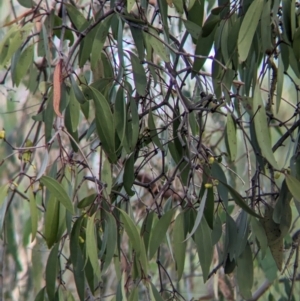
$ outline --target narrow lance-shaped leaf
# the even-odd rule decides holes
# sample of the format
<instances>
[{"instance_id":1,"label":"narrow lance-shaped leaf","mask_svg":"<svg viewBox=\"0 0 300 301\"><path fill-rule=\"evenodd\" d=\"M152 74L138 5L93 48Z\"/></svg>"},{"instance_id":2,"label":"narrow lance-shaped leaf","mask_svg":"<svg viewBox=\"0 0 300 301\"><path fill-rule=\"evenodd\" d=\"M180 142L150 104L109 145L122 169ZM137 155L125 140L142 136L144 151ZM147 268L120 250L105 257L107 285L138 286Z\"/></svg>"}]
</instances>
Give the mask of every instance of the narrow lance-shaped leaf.
<instances>
[{"instance_id":1,"label":"narrow lance-shaped leaf","mask_svg":"<svg viewBox=\"0 0 300 301\"><path fill-rule=\"evenodd\" d=\"M72 213L74 212L73 205L68 195L61 184L59 182L52 178L47 176L43 176L40 180L40 181L57 199L59 201L64 205L66 209Z\"/></svg>"},{"instance_id":2,"label":"narrow lance-shaped leaf","mask_svg":"<svg viewBox=\"0 0 300 301\"><path fill-rule=\"evenodd\" d=\"M271 146L271 141L268 123L267 122L267 117L264 105L262 101L261 96L259 85L257 84L255 88L253 102L254 120L255 131L257 140L263 156L274 168L278 169L278 165L275 159Z\"/></svg>"},{"instance_id":3,"label":"narrow lance-shaped leaf","mask_svg":"<svg viewBox=\"0 0 300 301\"><path fill-rule=\"evenodd\" d=\"M151 259L154 255L158 248L162 242L166 235L166 233L171 223L171 220L173 216L174 212L175 211L171 209L162 216L155 225L151 232L151 236L149 244L149 259Z\"/></svg>"},{"instance_id":4,"label":"narrow lance-shaped leaf","mask_svg":"<svg viewBox=\"0 0 300 301\"><path fill-rule=\"evenodd\" d=\"M113 116L109 105L107 101L103 95L99 91L94 88L90 86L92 92L94 97L93 98L95 106L95 111L96 129L104 150L112 163L117 161L115 150L115 126Z\"/></svg>"},{"instance_id":5,"label":"narrow lance-shaped leaf","mask_svg":"<svg viewBox=\"0 0 300 301\"><path fill-rule=\"evenodd\" d=\"M247 59L250 48L252 43L253 37L257 28L258 24L262 11L264 3L264 0L254 0L248 9L241 25L238 37L238 47L239 57L241 61L245 61Z\"/></svg>"},{"instance_id":6,"label":"narrow lance-shaped leaf","mask_svg":"<svg viewBox=\"0 0 300 301\"><path fill-rule=\"evenodd\" d=\"M293 196L294 200L295 201L299 202L300 198L300 181L298 180L294 177L288 174L285 175L286 179L286 183L288 187L289 190Z\"/></svg>"},{"instance_id":7,"label":"narrow lance-shaped leaf","mask_svg":"<svg viewBox=\"0 0 300 301\"><path fill-rule=\"evenodd\" d=\"M246 212L255 217L260 218L261 218L261 216L254 212L246 203L243 199L242 197L236 190L226 183L221 180L223 179L219 179L218 177L218 179L228 190L232 196L236 204L246 211Z\"/></svg>"},{"instance_id":8,"label":"narrow lance-shaped leaf","mask_svg":"<svg viewBox=\"0 0 300 301\"><path fill-rule=\"evenodd\" d=\"M86 242L85 244L86 248L86 252L87 254L93 269L94 274L100 277L100 269L98 261L96 237L95 234L95 221L94 223L96 213L94 213L93 216L88 218L86 229Z\"/></svg>"},{"instance_id":9,"label":"narrow lance-shaped leaf","mask_svg":"<svg viewBox=\"0 0 300 301\"><path fill-rule=\"evenodd\" d=\"M239 288L239 290L242 296L246 299L250 299L252 296L251 289L253 285L253 265L252 252L249 244L247 243L246 247L244 251L241 256L237 259L237 280Z\"/></svg>"},{"instance_id":10,"label":"narrow lance-shaped leaf","mask_svg":"<svg viewBox=\"0 0 300 301\"><path fill-rule=\"evenodd\" d=\"M140 62L138 58L131 52L130 51L131 62L132 64L133 76L136 89L139 95L144 96L145 96L146 92L147 83L147 79L145 71L143 66Z\"/></svg>"},{"instance_id":11,"label":"narrow lance-shaped leaf","mask_svg":"<svg viewBox=\"0 0 300 301\"><path fill-rule=\"evenodd\" d=\"M205 283L207 279L209 274L211 264L213 256L213 247L211 235L211 230L207 223L205 218L204 217L201 221L200 225L198 227L195 232L194 238L197 248L198 255L200 263L202 269L203 279Z\"/></svg>"},{"instance_id":12,"label":"narrow lance-shaped leaf","mask_svg":"<svg viewBox=\"0 0 300 301\"><path fill-rule=\"evenodd\" d=\"M33 192L31 188L30 187L28 191L30 207L31 226L31 230L32 236L31 241L34 241L36 236L38 225L38 210L37 210L35 198Z\"/></svg>"},{"instance_id":13,"label":"narrow lance-shaped leaf","mask_svg":"<svg viewBox=\"0 0 300 301\"><path fill-rule=\"evenodd\" d=\"M55 294L55 287L57 275L58 259L58 250L59 244L56 244L52 249L49 255L46 266L45 279L46 277L46 289L48 296L49 300L54 300Z\"/></svg>"},{"instance_id":14,"label":"narrow lance-shaped leaf","mask_svg":"<svg viewBox=\"0 0 300 301\"><path fill-rule=\"evenodd\" d=\"M177 217L175 221L173 232L173 247L176 266L177 273L178 277L178 282L181 278L183 273L185 261L186 254L185 254L187 242L183 241L185 240L184 225L184 212L181 212Z\"/></svg>"},{"instance_id":15,"label":"narrow lance-shaped leaf","mask_svg":"<svg viewBox=\"0 0 300 301\"><path fill-rule=\"evenodd\" d=\"M235 161L236 156L237 152L237 142L236 129L232 115L228 112L227 116L226 133L226 143L227 149L230 155L231 161Z\"/></svg>"},{"instance_id":16,"label":"narrow lance-shaped leaf","mask_svg":"<svg viewBox=\"0 0 300 301\"><path fill-rule=\"evenodd\" d=\"M207 194L208 190L206 188L205 191L201 199L200 204L197 211L197 214L193 228L186 238L185 240L187 240L194 235L195 231L197 230L200 223L202 219L205 206L206 202Z\"/></svg>"},{"instance_id":17,"label":"narrow lance-shaped leaf","mask_svg":"<svg viewBox=\"0 0 300 301\"><path fill-rule=\"evenodd\" d=\"M59 203L54 195L51 195L47 203L45 218L45 226L44 235L48 248L51 248L56 241L57 239L58 230L59 224Z\"/></svg>"}]
</instances>

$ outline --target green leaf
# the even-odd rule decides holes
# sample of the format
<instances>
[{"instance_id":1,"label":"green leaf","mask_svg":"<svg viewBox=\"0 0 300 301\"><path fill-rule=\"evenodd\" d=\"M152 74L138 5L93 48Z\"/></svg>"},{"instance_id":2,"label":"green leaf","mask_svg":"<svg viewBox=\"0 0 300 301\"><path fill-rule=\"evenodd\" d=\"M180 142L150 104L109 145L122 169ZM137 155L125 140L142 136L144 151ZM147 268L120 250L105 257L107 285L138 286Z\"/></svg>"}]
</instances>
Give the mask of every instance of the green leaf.
<instances>
[{"instance_id":1,"label":"green leaf","mask_svg":"<svg viewBox=\"0 0 300 301\"><path fill-rule=\"evenodd\" d=\"M2 67L6 65L13 55L19 48L26 39L32 29L33 25L34 24L30 22L26 23L23 27L19 25L12 25L10 29L5 36L0 44L0 67Z\"/></svg>"},{"instance_id":2,"label":"green leaf","mask_svg":"<svg viewBox=\"0 0 300 301\"><path fill-rule=\"evenodd\" d=\"M267 52L273 49L274 45L273 47L271 40L272 29L271 24L272 26L271 13L271 2L267 1L264 5L262 12L260 24L261 32L261 36L262 50L264 54L267 50Z\"/></svg>"},{"instance_id":3,"label":"green leaf","mask_svg":"<svg viewBox=\"0 0 300 301\"><path fill-rule=\"evenodd\" d=\"M112 180L113 182L112 173L112 167L110 163L106 158L102 166L101 175L101 179L106 185L105 190L107 195L110 195L112 187Z\"/></svg>"},{"instance_id":4,"label":"green leaf","mask_svg":"<svg viewBox=\"0 0 300 301\"><path fill-rule=\"evenodd\" d=\"M250 299L252 296L251 289L253 285L253 265L252 252L249 244L247 243L246 247L244 251L241 256L237 259L237 280L239 288L239 292L241 293L242 297L246 299Z\"/></svg>"},{"instance_id":5,"label":"green leaf","mask_svg":"<svg viewBox=\"0 0 300 301\"><path fill-rule=\"evenodd\" d=\"M106 246L106 254L102 271L105 272L112 260L115 254L115 251L117 243L117 228L116 221L111 212L107 213L105 219L107 222L107 224L106 224L108 235L109 233L108 238Z\"/></svg>"},{"instance_id":6,"label":"green leaf","mask_svg":"<svg viewBox=\"0 0 300 301\"><path fill-rule=\"evenodd\" d=\"M150 28L149 27L149 32L152 34L145 33L147 39L155 52L160 56L163 61L167 63L170 62L169 56L168 56L165 45L163 43L159 38L158 34L157 33L154 29Z\"/></svg>"},{"instance_id":7,"label":"green leaf","mask_svg":"<svg viewBox=\"0 0 300 301\"><path fill-rule=\"evenodd\" d=\"M237 153L237 144L236 127L233 119L231 113L228 112L227 115L226 134L225 139L227 150L230 155L231 161L235 161Z\"/></svg>"},{"instance_id":8,"label":"green leaf","mask_svg":"<svg viewBox=\"0 0 300 301\"><path fill-rule=\"evenodd\" d=\"M122 216L122 222L123 220L125 230L129 238L129 240L132 246L136 253L136 256L139 261L144 274L147 274L148 266L148 262L145 249L145 246L140 236L137 228L133 222L130 218L126 213L126 212L118 208Z\"/></svg>"},{"instance_id":9,"label":"green leaf","mask_svg":"<svg viewBox=\"0 0 300 301\"><path fill-rule=\"evenodd\" d=\"M222 222L218 214L216 214L214 222L214 227L211 234L212 242L213 245L215 245L220 239L222 235Z\"/></svg>"},{"instance_id":10,"label":"green leaf","mask_svg":"<svg viewBox=\"0 0 300 301\"><path fill-rule=\"evenodd\" d=\"M186 254L186 250L187 242L185 241L184 222L184 212L181 212L177 217L175 221L173 232L173 249L176 266L178 282L181 278L183 273L185 261Z\"/></svg>"},{"instance_id":11,"label":"green leaf","mask_svg":"<svg viewBox=\"0 0 300 301\"><path fill-rule=\"evenodd\" d=\"M239 57L241 61L245 61L247 59L250 48L252 44L252 41L260 19L262 13L264 2L264 0L254 0L251 4L247 11L240 28L238 38L238 47Z\"/></svg>"},{"instance_id":12,"label":"green leaf","mask_svg":"<svg viewBox=\"0 0 300 301\"><path fill-rule=\"evenodd\" d=\"M74 89L71 89L70 92L69 103L68 105L70 110L70 114L72 131L75 132L77 129L79 123L80 111L80 105L76 98L75 97Z\"/></svg>"},{"instance_id":13,"label":"green leaf","mask_svg":"<svg viewBox=\"0 0 300 301\"><path fill-rule=\"evenodd\" d=\"M202 219L206 202L207 199L208 189L205 189L204 193L201 199L200 204L198 208L196 217L193 228L189 234L187 236L185 240L187 241L189 238L193 236L196 230L197 230L200 223Z\"/></svg>"},{"instance_id":14,"label":"green leaf","mask_svg":"<svg viewBox=\"0 0 300 301\"><path fill-rule=\"evenodd\" d=\"M275 159L271 146L271 141L268 123L267 121L267 117L264 105L262 101L261 96L259 85L257 83L254 93L253 106L253 110L255 114L254 121L255 131L258 143L261 150L263 156L274 168L278 169L278 165Z\"/></svg>"},{"instance_id":15,"label":"green leaf","mask_svg":"<svg viewBox=\"0 0 300 301\"><path fill-rule=\"evenodd\" d=\"M135 0L127 0L127 11L130 12L131 12L132 9L135 3Z\"/></svg>"},{"instance_id":16,"label":"green leaf","mask_svg":"<svg viewBox=\"0 0 300 301\"><path fill-rule=\"evenodd\" d=\"M159 293L155 285L151 282L150 283L151 287L153 296L155 301L162 301L164 300ZM153 300L152 298L151 300Z\"/></svg>"},{"instance_id":17,"label":"green leaf","mask_svg":"<svg viewBox=\"0 0 300 301\"><path fill-rule=\"evenodd\" d=\"M31 241L34 241L36 236L38 225L38 212L35 199L33 192L31 188L30 187L28 191L30 208L31 224L31 230L32 236Z\"/></svg>"},{"instance_id":18,"label":"green leaf","mask_svg":"<svg viewBox=\"0 0 300 301\"><path fill-rule=\"evenodd\" d=\"M215 14L211 13L206 20L202 28L202 37L204 38L209 36L214 30L216 26L220 21L220 16Z\"/></svg>"},{"instance_id":19,"label":"green leaf","mask_svg":"<svg viewBox=\"0 0 300 301\"><path fill-rule=\"evenodd\" d=\"M273 208L269 206L265 206L265 215L263 219L261 221L265 231L267 238L269 247L276 264L279 271L282 269L283 259L283 237L281 232L280 225L274 222L273 219Z\"/></svg>"},{"instance_id":20,"label":"green leaf","mask_svg":"<svg viewBox=\"0 0 300 301\"><path fill-rule=\"evenodd\" d=\"M114 114L114 121L116 129L117 134L121 142L122 145L123 144L123 140L127 137L125 137L126 129L126 120L127 122L126 113L126 103L124 97L124 91L122 87L120 86L117 93L115 101Z\"/></svg>"},{"instance_id":21,"label":"green leaf","mask_svg":"<svg viewBox=\"0 0 300 301\"><path fill-rule=\"evenodd\" d=\"M45 228L44 233L45 239L47 243L48 248L51 248L56 241L58 232L59 222L59 204L55 196L51 195L47 203L45 218Z\"/></svg>"},{"instance_id":22,"label":"green leaf","mask_svg":"<svg viewBox=\"0 0 300 301\"><path fill-rule=\"evenodd\" d=\"M32 0L17 0L20 5L27 8L33 8L35 6L35 2Z\"/></svg>"},{"instance_id":23,"label":"green leaf","mask_svg":"<svg viewBox=\"0 0 300 301\"><path fill-rule=\"evenodd\" d=\"M141 235L143 239L145 247L146 253L149 248L149 244L152 232L151 230L152 228L153 221L156 216L154 212L155 211L150 211L152 212L149 212L143 222L141 229Z\"/></svg>"},{"instance_id":24,"label":"green leaf","mask_svg":"<svg viewBox=\"0 0 300 301\"><path fill-rule=\"evenodd\" d=\"M82 91L79 87L74 78L72 74L70 74L70 78L72 87L72 89L78 102L82 105L86 103L86 100L84 95Z\"/></svg>"},{"instance_id":25,"label":"green leaf","mask_svg":"<svg viewBox=\"0 0 300 301\"><path fill-rule=\"evenodd\" d=\"M203 56L205 58L197 57L199 58L196 57L193 64L193 70L194 72L198 72L203 66L207 59L206 58L209 54L213 44L214 40L214 32L216 31L213 31L210 35L206 37L202 37L202 35L197 41L197 43L195 51L195 55L199 56Z\"/></svg>"},{"instance_id":26,"label":"green leaf","mask_svg":"<svg viewBox=\"0 0 300 301\"><path fill-rule=\"evenodd\" d=\"M136 253L136 256L139 257L141 252L141 241L137 228L126 212L118 208L122 216L122 220L124 225L125 230L129 238L129 240L132 246Z\"/></svg>"},{"instance_id":27,"label":"green leaf","mask_svg":"<svg viewBox=\"0 0 300 301\"><path fill-rule=\"evenodd\" d=\"M171 209L162 216L158 221L153 228L151 232L151 236L149 244L149 260L151 260L160 245L163 241L166 236L167 231L171 223L172 218L174 214L174 210Z\"/></svg>"},{"instance_id":28,"label":"green leaf","mask_svg":"<svg viewBox=\"0 0 300 301\"><path fill-rule=\"evenodd\" d=\"M109 105L107 101L103 95L99 91L94 88L90 87L94 97L93 98L95 106L95 116L97 132L101 142L103 148L111 162L113 163L117 161L117 157L115 151L115 128L113 116Z\"/></svg>"},{"instance_id":29,"label":"green leaf","mask_svg":"<svg viewBox=\"0 0 300 301\"><path fill-rule=\"evenodd\" d=\"M90 55L92 52L93 42L95 41L95 37L97 32L98 27L95 27L87 33L83 40L80 44L79 55L79 67L82 68L90 57ZM100 57L101 53L101 51L99 54ZM101 25L100 23L99 27Z\"/></svg>"},{"instance_id":30,"label":"green leaf","mask_svg":"<svg viewBox=\"0 0 300 301\"><path fill-rule=\"evenodd\" d=\"M69 16L71 20L71 22L76 26L74 27L78 30L83 30L84 26L86 23L86 19L79 10L78 8L70 4L68 4L66 3L65 5Z\"/></svg>"},{"instance_id":31,"label":"green leaf","mask_svg":"<svg viewBox=\"0 0 300 301\"><path fill-rule=\"evenodd\" d=\"M211 236L211 230L207 223L205 218L203 218L200 224L195 233L194 238L197 249L199 259L202 270L202 273L204 282L206 282L208 278L209 273L212 260L213 256L213 246Z\"/></svg>"},{"instance_id":32,"label":"green leaf","mask_svg":"<svg viewBox=\"0 0 300 301\"><path fill-rule=\"evenodd\" d=\"M217 185L217 190L222 201L225 206L226 209L228 205L228 192L227 188L222 184L225 183L227 184L227 180L224 172L219 163L214 162L211 166L211 176L222 181Z\"/></svg>"},{"instance_id":33,"label":"green leaf","mask_svg":"<svg viewBox=\"0 0 300 301\"><path fill-rule=\"evenodd\" d=\"M141 61L144 60L145 53L145 49L143 33L141 29L134 26L130 26L130 28L135 45L138 53L138 56Z\"/></svg>"},{"instance_id":34,"label":"green leaf","mask_svg":"<svg viewBox=\"0 0 300 301\"><path fill-rule=\"evenodd\" d=\"M136 90L139 95L144 96L145 96L146 92L147 83L147 79L145 71L143 66L140 62L136 55L135 56L132 52L128 52L130 53L132 68L134 81Z\"/></svg>"},{"instance_id":35,"label":"green leaf","mask_svg":"<svg viewBox=\"0 0 300 301\"><path fill-rule=\"evenodd\" d=\"M205 207L204 211L204 215L208 224L211 229L213 229L214 211L214 195L213 188L207 188L208 192L207 193L207 198Z\"/></svg>"},{"instance_id":36,"label":"green leaf","mask_svg":"<svg viewBox=\"0 0 300 301\"><path fill-rule=\"evenodd\" d=\"M93 71L96 67L99 60L100 58L101 60L101 55L105 41L107 38L109 28L111 23L112 17L114 15L110 15L102 21L101 21L97 27L97 30L95 35L91 52L91 67Z\"/></svg>"},{"instance_id":37,"label":"green leaf","mask_svg":"<svg viewBox=\"0 0 300 301\"><path fill-rule=\"evenodd\" d=\"M95 231L95 221L94 223L96 213L95 213L90 217L88 217L86 229L86 240L85 244L87 257L89 258L93 271L93 272L96 276L100 277L100 268L98 260L98 253L96 240Z\"/></svg>"},{"instance_id":38,"label":"green leaf","mask_svg":"<svg viewBox=\"0 0 300 301\"><path fill-rule=\"evenodd\" d=\"M131 96L130 98L130 102L131 118L132 120L130 124L131 124L132 131L131 132L131 142L130 145L131 151L134 151L136 144L138 140L139 134L139 118L137 105L135 99L134 100ZM126 139L129 141L130 141L130 140Z\"/></svg>"},{"instance_id":39,"label":"green leaf","mask_svg":"<svg viewBox=\"0 0 300 301\"><path fill-rule=\"evenodd\" d=\"M148 124L150 132L150 136L151 138L159 149L163 150L163 147L158 136L155 123L153 117L152 110L149 111L148 120Z\"/></svg>"},{"instance_id":40,"label":"green leaf","mask_svg":"<svg viewBox=\"0 0 300 301\"><path fill-rule=\"evenodd\" d=\"M78 218L75 222L72 229L70 236L70 254L71 262L73 266L74 276L77 291L80 301L86 300L85 299L85 276L83 272L84 268L84 261L81 248L79 239L80 237L80 232L83 219L84 218Z\"/></svg>"},{"instance_id":41,"label":"green leaf","mask_svg":"<svg viewBox=\"0 0 300 301\"><path fill-rule=\"evenodd\" d=\"M194 2L192 1L189 3L190 7L187 16L188 21L192 22L201 27L203 26L203 18L204 14L205 2L195 0Z\"/></svg>"},{"instance_id":42,"label":"green leaf","mask_svg":"<svg viewBox=\"0 0 300 301\"><path fill-rule=\"evenodd\" d=\"M253 217L251 217L251 228L254 235L257 239L262 253L262 257L264 257L265 256L268 245L268 242L266 234L262 224Z\"/></svg>"},{"instance_id":43,"label":"green leaf","mask_svg":"<svg viewBox=\"0 0 300 301\"><path fill-rule=\"evenodd\" d=\"M35 301L44 301L45 299L45 287L41 289L36 296L34 300Z\"/></svg>"},{"instance_id":44,"label":"green leaf","mask_svg":"<svg viewBox=\"0 0 300 301\"><path fill-rule=\"evenodd\" d=\"M54 300L55 294L56 281L58 269L58 250L59 244L56 244L52 249L50 253L47 261L45 273L46 283L46 290L50 301Z\"/></svg>"},{"instance_id":45,"label":"green leaf","mask_svg":"<svg viewBox=\"0 0 300 301\"><path fill-rule=\"evenodd\" d=\"M129 196L133 196L135 194L134 190L131 189L133 185L135 179L134 166L135 158L134 153L130 155L130 157L126 160L125 164L123 176L123 181L124 187L126 191Z\"/></svg>"},{"instance_id":46,"label":"green leaf","mask_svg":"<svg viewBox=\"0 0 300 301\"><path fill-rule=\"evenodd\" d=\"M261 216L254 212L246 203L243 199L241 195L233 188L222 180L221 178L217 178L228 190L232 196L236 204L239 206L248 213L253 216L259 218L261 218Z\"/></svg>"},{"instance_id":47,"label":"green leaf","mask_svg":"<svg viewBox=\"0 0 300 301\"><path fill-rule=\"evenodd\" d=\"M50 177L46 176L42 176L40 180L40 181L49 191L52 195L56 197L58 201L60 201L65 208L72 213L74 213L73 205L68 195L61 184L61 183Z\"/></svg>"},{"instance_id":48,"label":"green leaf","mask_svg":"<svg viewBox=\"0 0 300 301\"><path fill-rule=\"evenodd\" d=\"M136 287L134 287L131 291L128 298L128 301L138 301L138 288Z\"/></svg>"},{"instance_id":49,"label":"green leaf","mask_svg":"<svg viewBox=\"0 0 300 301\"><path fill-rule=\"evenodd\" d=\"M294 199L294 201L298 201L300 198L300 181L298 180L294 177L288 174L285 174L286 182L287 185L289 190L291 193Z\"/></svg>"},{"instance_id":50,"label":"green leaf","mask_svg":"<svg viewBox=\"0 0 300 301\"><path fill-rule=\"evenodd\" d=\"M18 61L17 62L15 77L13 80L16 86L20 86L19 85L21 81L26 75L30 66L31 66L33 60L34 50L34 44L31 45L30 45L24 50L23 50Z\"/></svg>"}]
</instances>

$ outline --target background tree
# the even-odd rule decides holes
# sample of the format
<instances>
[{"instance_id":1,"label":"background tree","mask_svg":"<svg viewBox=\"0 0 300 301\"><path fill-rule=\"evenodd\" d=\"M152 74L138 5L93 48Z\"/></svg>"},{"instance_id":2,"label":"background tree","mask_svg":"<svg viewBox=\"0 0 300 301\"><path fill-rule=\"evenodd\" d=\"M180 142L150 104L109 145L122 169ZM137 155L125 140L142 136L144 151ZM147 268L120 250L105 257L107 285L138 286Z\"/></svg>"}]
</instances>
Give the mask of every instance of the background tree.
<instances>
[{"instance_id":1,"label":"background tree","mask_svg":"<svg viewBox=\"0 0 300 301\"><path fill-rule=\"evenodd\" d=\"M298 259L300 192L299 129L300 27L298 2L289 0L200 1L196 0L86 1L14 0L1 3L0 82L2 109L0 215L1 246L0 267L1 272L0 295L2 300L201 300L296 300L299 293ZM291 248L290 256L284 250Z\"/></svg>"}]
</instances>

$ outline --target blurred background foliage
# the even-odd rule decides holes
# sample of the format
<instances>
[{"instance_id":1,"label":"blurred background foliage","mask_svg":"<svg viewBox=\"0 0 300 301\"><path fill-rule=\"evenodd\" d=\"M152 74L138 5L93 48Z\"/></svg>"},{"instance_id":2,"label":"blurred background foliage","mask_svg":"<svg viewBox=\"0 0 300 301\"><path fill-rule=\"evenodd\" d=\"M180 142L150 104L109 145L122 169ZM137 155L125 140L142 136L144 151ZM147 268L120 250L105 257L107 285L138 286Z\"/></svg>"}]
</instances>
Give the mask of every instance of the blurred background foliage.
<instances>
[{"instance_id":1,"label":"blurred background foliage","mask_svg":"<svg viewBox=\"0 0 300 301\"><path fill-rule=\"evenodd\" d=\"M299 131L300 26L298 2L287 0L202 1L194 0L89 1L13 0L0 2L0 129L1 146L0 229L0 300L241 300L297 300L300 288L298 271L300 190Z\"/></svg>"}]
</instances>

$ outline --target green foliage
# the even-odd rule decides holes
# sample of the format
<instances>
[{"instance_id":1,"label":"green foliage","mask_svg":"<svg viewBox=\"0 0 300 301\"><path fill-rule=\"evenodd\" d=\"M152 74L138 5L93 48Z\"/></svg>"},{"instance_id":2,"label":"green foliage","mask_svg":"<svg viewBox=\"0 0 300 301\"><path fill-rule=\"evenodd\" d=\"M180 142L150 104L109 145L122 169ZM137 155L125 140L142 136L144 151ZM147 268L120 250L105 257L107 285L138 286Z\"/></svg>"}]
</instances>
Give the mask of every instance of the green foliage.
<instances>
[{"instance_id":1,"label":"green foliage","mask_svg":"<svg viewBox=\"0 0 300 301\"><path fill-rule=\"evenodd\" d=\"M1 142L0 233L0 272L3 277L0 293L0 300L92 300L96 298L108 300L188 300L192 299L231 300L235 299L272 300L280 297L296 301L299 292L297 265L299 257L300 172L299 147L300 24L298 3L289 0L201 1L172 0L109 2L86 1L45 1L17 0L9 7L1 1L0 56ZM294 268L288 267L284 248L290 248ZM264 294L269 287L270 295Z\"/></svg>"}]
</instances>

